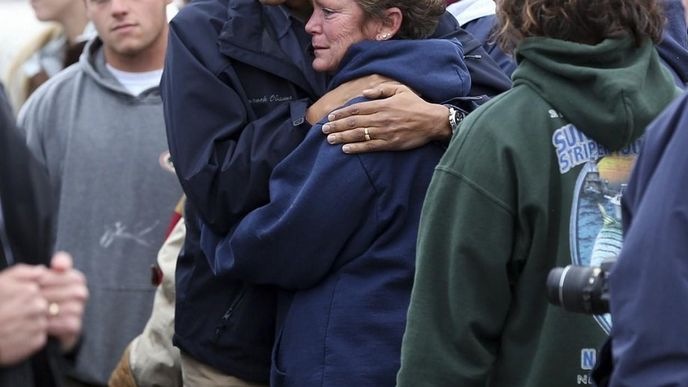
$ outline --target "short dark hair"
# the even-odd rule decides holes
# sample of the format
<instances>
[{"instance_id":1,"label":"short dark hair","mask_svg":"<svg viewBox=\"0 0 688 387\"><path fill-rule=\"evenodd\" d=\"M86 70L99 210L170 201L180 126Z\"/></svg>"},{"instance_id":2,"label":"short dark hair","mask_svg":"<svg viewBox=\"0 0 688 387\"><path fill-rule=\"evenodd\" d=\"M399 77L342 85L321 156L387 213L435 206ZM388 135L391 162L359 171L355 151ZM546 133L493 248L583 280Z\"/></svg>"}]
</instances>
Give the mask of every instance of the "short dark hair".
<instances>
[{"instance_id":1,"label":"short dark hair","mask_svg":"<svg viewBox=\"0 0 688 387\"><path fill-rule=\"evenodd\" d=\"M435 30L441 17L445 11L445 0L356 0L359 5L363 10L367 18L384 19L384 10L394 7L400 8L403 18L400 28L395 37L401 39L421 39L430 36Z\"/></svg>"},{"instance_id":2,"label":"short dark hair","mask_svg":"<svg viewBox=\"0 0 688 387\"><path fill-rule=\"evenodd\" d=\"M639 46L644 38L650 38L656 43L660 42L664 23L663 13L657 0L496 0L499 25L496 35L501 47L509 52L524 38L537 36L553 38L587 44L596 44L607 38L630 34Z\"/></svg>"}]
</instances>

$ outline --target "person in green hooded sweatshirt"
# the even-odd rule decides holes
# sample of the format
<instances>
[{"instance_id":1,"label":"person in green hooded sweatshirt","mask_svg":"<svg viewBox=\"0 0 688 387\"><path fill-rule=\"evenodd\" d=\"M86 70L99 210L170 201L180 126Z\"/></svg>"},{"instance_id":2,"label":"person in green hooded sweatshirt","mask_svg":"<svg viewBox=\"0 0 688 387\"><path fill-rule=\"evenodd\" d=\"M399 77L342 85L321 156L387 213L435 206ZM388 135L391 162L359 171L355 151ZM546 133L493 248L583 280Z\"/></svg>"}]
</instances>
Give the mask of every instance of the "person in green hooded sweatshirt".
<instances>
[{"instance_id":1,"label":"person in green hooded sweatshirt","mask_svg":"<svg viewBox=\"0 0 688 387\"><path fill-rule=\"evenodd\" d=\"M397 378L398 387L451 386L565 387L592 384L590 372L611 325L610 317L573 314L547 303L546 278L551 268L570 264L596 265L605 258L617 254L621 244L619 204L646 126L678 93L670 75L661 65L653 43L659 42L664 20L656 0L497 0L497 13L501 23L497 38L504 49L513 50L518 66L512 77L514 87L467 116L434 173L424 204L418 240L416 274Z\"/></svg>"}]
</instances>

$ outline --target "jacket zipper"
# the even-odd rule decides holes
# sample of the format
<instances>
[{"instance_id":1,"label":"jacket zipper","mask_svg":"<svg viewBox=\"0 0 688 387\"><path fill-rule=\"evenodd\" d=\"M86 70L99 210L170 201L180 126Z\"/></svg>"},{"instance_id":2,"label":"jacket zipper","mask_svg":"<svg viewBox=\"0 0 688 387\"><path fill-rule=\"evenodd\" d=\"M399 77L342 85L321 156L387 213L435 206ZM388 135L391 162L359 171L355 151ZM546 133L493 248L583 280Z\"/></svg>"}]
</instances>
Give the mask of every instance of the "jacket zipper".
<instances>
[{"instance_id":1,"label":"jacket zipper","mask_svg":"<svg viewBox=\"0 0 688 387\"><path fill-rule=\"evenodd\" d=\"M233 301L229 307L222 316L220 324L216 327L215 334L215 341L217 342L222 335L226 329L227 324L229 320L233 314L234 310L239 306L245 295L247 291L247 287L242 287L241 291Z\"/></svg>"}]
</instances>

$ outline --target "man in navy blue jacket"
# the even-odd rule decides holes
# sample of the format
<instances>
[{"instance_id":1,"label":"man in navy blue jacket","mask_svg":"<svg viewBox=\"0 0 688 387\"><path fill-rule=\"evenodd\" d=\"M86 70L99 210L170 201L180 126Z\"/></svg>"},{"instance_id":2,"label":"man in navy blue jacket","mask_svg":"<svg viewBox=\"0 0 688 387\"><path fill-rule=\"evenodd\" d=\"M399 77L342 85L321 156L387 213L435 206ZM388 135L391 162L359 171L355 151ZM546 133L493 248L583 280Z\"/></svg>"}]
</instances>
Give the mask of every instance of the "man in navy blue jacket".
<instances>
[{"instance_id":1,"label":"man in navy blue jacket","mask_svg":"<svg viewBox=\"0 0 688 387\"><path fill-rule=\"evenodd\" d=\"M207 373L215 374L218 384L229 384L221 375L227 375L241 379L231 383L267 383L274 332L276 294L272 288L254 286L238 281L214 277L199 247L201 220L221 233L226 233L249 211L267 201L267 182L272 168L300 142L305 132L303 126L306 109L324 91L326 79L312 71L302 49L302 41L307 40L301 18L284 7L263 6L256 0L207 0L194 2L183 8L170 24L170 36L164 75L161 86L170 148L176 172L187 196L185 215L188 233L177 263L176 280L177 288L174 343L182 350L182 369L186 384L194 383L202 369L210 368Z\"/></svg>"},{"instance_id":2,"label":"man in navy blue jacket","mask_svg":"<svg viewBox=\"0 0 688 387\"><path fill-rule=\"evenodd\" d=\"M307 120L307 113L316 118L349 99L347 90L335 92L311 107L323 95L327 81L326 76L314 72L311 66L310 37L305 33L304 24L310 12L310 2L306 0L262 0L269 7L254 0L201 0L184 7L172 22L162 90L169 145L176 171L187 197L187 237L177 264L177 291L174 344L181 349L183 375L190 382L198 381L200 369L237 378L231 382L267 383L274 335L276 293L273 288L256 286L227 278L215 277L199 247L201 223L221 235L228 234L248 212L268 202L268 180L274 166L298 145L311 125ZM485 94L492 96L510 88L510 81L470 35L460 30L452 16L447 14L435 35L441 37L458 36L464 44L466 59L473 83L473 95L480 101ZM447 106L427 104L417 97L402 119L409 121L422 109L431 111L423 127L441 128L445 139L451 136ZM373 82L374 78L353 86L360 90ZM400 104L388 100L388 109ZM230 382L218 375L218 383ZM413 137L427 136L408 131Z\"/></svg>"},{"instance_id":3,"label":"man in navy blue jacket","mask_svg":"<svg viewBox=\"0 0 688 387\"><path fill-rule=\"evenodd\" d=\"M671 105L648 127L645 142L623 200L624 246L610 276L610 302L613 324L611 333L613 368L609 385L613 387L650 386L688 386L688 338L686 334L688 285L688 176L688 93Z\"/></svg>"}]
</instances>

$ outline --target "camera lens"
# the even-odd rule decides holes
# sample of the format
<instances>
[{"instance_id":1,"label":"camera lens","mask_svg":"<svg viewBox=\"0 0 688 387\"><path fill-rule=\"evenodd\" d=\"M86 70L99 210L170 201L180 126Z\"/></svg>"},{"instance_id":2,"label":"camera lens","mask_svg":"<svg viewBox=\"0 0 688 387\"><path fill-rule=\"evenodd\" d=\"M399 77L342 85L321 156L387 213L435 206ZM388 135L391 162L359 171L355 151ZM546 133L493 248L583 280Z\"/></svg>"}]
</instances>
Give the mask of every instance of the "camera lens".
<instances>
[{"instance_id":1,"label":"camera lens","mask_svg":"<svg viewBox=\"0 0 688 387\"><path fill-rule=\"evenodd\" d=\"M560 291L561 287L561 282L563 278L565 278L564 272L569 269L570 265L565 268L557 267L551 270L548 275L546 284L547 290L547 295L549 302L555 305L560 306L562 305L562 296Z\"/></svg>"},{"instance_id":2,"label":"camera lens","mask_svg":"<svg viewBox=\"0 0 688 387\"><path fill-rule=\"evenodd\" d=\"M570 265L563 268L556 268L550 271L547 280L547 292L550 302L556 305L559 305L569 311L589 314L592 313L599 313L601 300L599 300L602 293L602 282L600 277L601 269L597 267L572 266Z\"/></svg>"}]
</instances>

